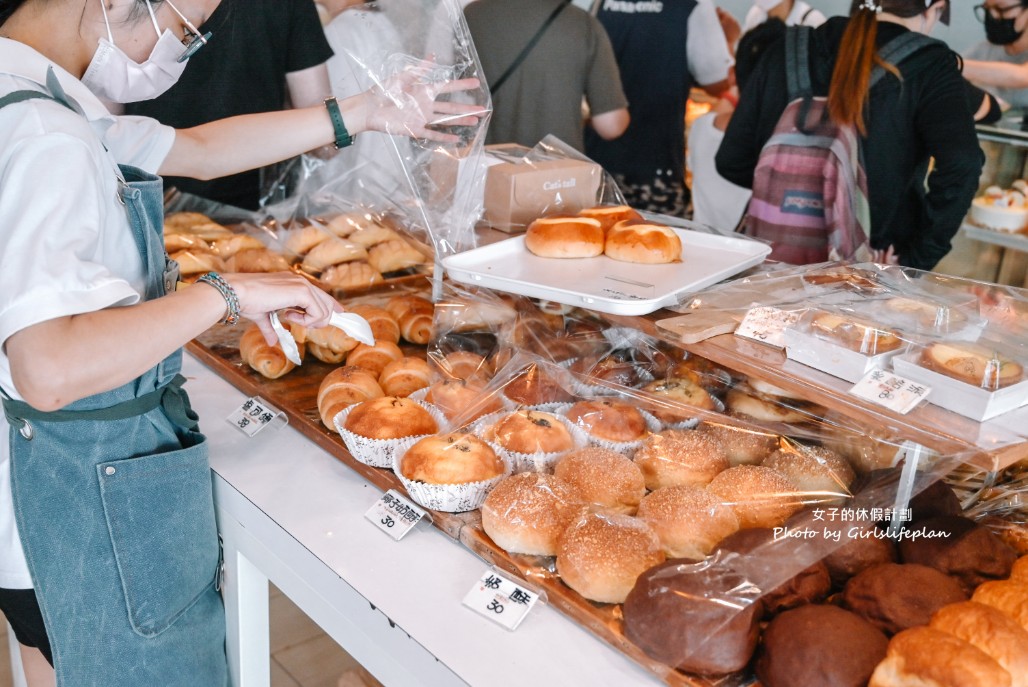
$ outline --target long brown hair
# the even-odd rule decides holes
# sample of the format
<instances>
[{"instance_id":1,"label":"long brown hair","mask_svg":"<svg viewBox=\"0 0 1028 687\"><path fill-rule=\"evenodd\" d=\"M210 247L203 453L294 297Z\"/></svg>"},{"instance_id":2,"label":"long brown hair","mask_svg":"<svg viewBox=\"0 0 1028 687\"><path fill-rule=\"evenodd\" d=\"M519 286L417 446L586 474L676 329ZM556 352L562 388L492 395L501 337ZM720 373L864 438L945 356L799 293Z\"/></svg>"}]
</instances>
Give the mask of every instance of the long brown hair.
<instances>
[{"instance_id":1,"label":"long brown hair","mask_svg":"<svg viewBox=\"0 0 1028 687\"><path fill-rule=\"evenodd\" d=\"M870 77L873 66L878 65L901 79L899 70L893 65L882 60L877 51L876 42L878 23L876 12L867 8L861 0L854 0L850 16L839 47L828 93L828 112L836 124L854 126L861 135L866 134L864 112L869 96ZM878 0L884 5L886 0Z\"/></svg>"}]
</instances>

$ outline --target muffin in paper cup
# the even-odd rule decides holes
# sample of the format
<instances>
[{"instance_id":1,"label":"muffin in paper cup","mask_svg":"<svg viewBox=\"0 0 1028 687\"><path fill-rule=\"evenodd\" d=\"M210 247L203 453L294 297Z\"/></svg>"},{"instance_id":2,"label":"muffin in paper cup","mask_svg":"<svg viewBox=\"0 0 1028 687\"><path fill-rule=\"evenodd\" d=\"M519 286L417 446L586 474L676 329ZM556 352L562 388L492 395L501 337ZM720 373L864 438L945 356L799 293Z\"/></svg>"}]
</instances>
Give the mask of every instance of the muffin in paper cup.
<instances>
[{"instance_id":1,"label":"muffin in paper cup","mask_svg":"<svg viewBox=\"0 0 1028 687\"><path fill-rule=\"evenodd\" d=\"M693 429L699 425L702 420L698 415L693 417L689 417L677 422L661 422L662 428L672 430L686 430ZM715 407L714 412L725 414L726 410L725 403L715 396L711 395L711 398Z\"/></svg>"},{"instance_id":2,"label":"muffin in paper cup","mask_svg":"<svg viewBox=\"0 0 1028 687\"><path fill-rule=\"evenodd\" d=\"M474 510L480 507L492 489L513 472L511 460L497 451L486 442L481 442L493 450L503 466L503 470L495 476L485 480L446 484L440 484L411 479L404 475L402 468L404 456L420 441L432 439L433 435L422 437L404 447L402 451L393 452L391 467L413 501L428 509L445 512L456 513ZM478 440L473 433L454 432L454 435L466 434ZM442 438L448 435L434 435Z\"/></svg>"},{"instance_id":3,"label":"muffin in paper cup","mask_svg":"<svg viewBox=\"0 0 1028 687\"><path fill-rule=\"evenodd\" d=\"M574 376L571 383L572 391L577 395L585 397L608 396L620 396L621 392L616 387L612 387L595 384L591 384ZM636 370L639 380L636 386L641 386L650 383L656 379L654 375L647 370L640 367L636 366Z\"/></svg>"},{"instance_id":4,"label":"muffin in paper cup","mask_svg":"<svg viewBox=\"0 0 1028 687\"><path fill-rule=\"evenodd\" d=\"M404 452L409 447L429 434L421 434L395 439L377 439L365 437L346 429L345 425L350 413L360 404L354 404L341 411L334 417L333 422L347 449L356 460L370 466L382 468L392 468L394 454ZM430 404L420 401L417 404L426 409L436 423L438 430L442 430L446 425L446 420L440 411Z\"/></svg>"},{"instance_id":5,"label":"muffin in paper cup","mask_svg":"<svg viewBox=\"0 0 1028 687\"><path fill-rule=\"evenodd\" d=\"M630 407L640 414L645 424L645 432L637 439L626 441L619 441L595 436L586 428L579 425L569 418L567 414L574 405L569 403L562 411L561 415L586 438L588 445L608 449L629 457L643 444L647 437L658 432L662 429L662 423L648 412L625 403L623 405ZM611 399L600 397L600 401L606 401Z\"/></svg>"},{"instance_id":6,"label":"muffin in paper cup","mask_svg":"<svg viewBox=\"0 0 1028 687\"><path fill-rule=\"evenodd\" d=\"M504 456L511 462L514 472L551 472L556 462L568 452L585 447L588 442L584 432L560 413L572 404L564 404L547 404L543 406L523 406L516 410L495 412L480 418L472 427L472 433L486 441L500 455ZM544 414L552 417L566 427L571 438L572 446L566 449L552 452L539 451L529 453L516 451L505 447L490 436L490 430L496 423L520 410ZM550 408L542 411L542 407Z\"/></svg>"}]
</instances>

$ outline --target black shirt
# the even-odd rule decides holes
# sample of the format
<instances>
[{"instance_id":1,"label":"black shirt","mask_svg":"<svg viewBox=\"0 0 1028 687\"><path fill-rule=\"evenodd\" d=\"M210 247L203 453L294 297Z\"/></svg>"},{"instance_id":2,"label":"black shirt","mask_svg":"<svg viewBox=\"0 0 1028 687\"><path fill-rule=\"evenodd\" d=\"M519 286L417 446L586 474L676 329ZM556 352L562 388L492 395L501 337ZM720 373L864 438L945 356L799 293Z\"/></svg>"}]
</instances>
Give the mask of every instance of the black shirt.
<instances>
[{"instance_id":1,"label":"black shirt","mask_svg":"<svg viewBox=\"0 0 1028 687\"><path fill-rule=\"evenodd\" d=\"M309 0L223 0L199 30L213 33L211 40L192 58L178 83L158 99L126 105L126 113L149 116L175 128L187 128L231 116L281 110L285 105L287 93L285 75L325 63L333 54L326 39L313 2ZM260 190L260 170L251 171L208 181L171 177L165 179L166 185L206 198L251 210L257 209Z\"/></svg>"},{"instance_id":2,"label":"black shirt","mask_svg":"<svg viewBox=\"0 0 1028 687\"><path fill-rule=\"evenodd\" d=\"M915 53L898 65L903 81L887 74L871 92L866 116L867 136L862 140L872 224L871 246L880 249L894 245L902 265L931 270L948 251L975 194L984 158L978 143L957 56L944 43L938 42ZM750 188L759 155L787 104L783 40L770 47L746 85L716 157L717 172L735 184ZM826 97L836 54L848 18L836 16L814 31L810 55L812 83L815 95ZM895 23L878 22L877 43L879 48L908 29ZM919 181L917 169L925 169L929 158L935 158L934 170L928 178L928 194L909 192Z\"/></svg>"}]
</instances>

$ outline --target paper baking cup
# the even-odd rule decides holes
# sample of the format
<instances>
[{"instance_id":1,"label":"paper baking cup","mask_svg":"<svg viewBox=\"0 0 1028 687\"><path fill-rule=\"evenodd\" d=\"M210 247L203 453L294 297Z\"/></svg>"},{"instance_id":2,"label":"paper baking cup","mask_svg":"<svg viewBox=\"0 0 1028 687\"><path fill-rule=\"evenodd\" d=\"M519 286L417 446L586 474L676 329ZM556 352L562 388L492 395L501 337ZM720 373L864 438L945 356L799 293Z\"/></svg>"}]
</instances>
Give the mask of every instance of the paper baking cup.
<instances>
[{"instance_id":1,"label":"paper baking cup","mask_svg":"<svg viewBox=\"0 0 1028 687\"><path fill-rule=\"evenodd\" d=\"M662 422L663 429L672 430L685 430L694 429L701 421L701 417L693 417L672 423ZM715 406L714 411L725 415L726 409L724 403L717 397L710 395Z\"/></svg>"},{"instance_id":2,"label":"paper baking cup","mask_svg":"<svg viewBox=\"0 0 1028 687\"><path fill-rule=\"evenodd\" d=\"M334 417L333 422L345 445L353 457L360 462L370 466L384 468L391 468L395 454L405 452L409 447L428 434L394 439L376 439L364 437L345 429L345 423L349 413L359 404L354 404L341 411ZM436 422L439 431L443 431L447 427L445 418L439 410L430 404L419 402L421 406L427 410Z\"/></svg>"},{"instance_id":3,"label":"paper baking cup","mask_svg":"<svg viewBox=\"0 0 1028 687\"><path fill-rule=\"evenodd\" d=\"M418 504L428 509L445 512L456 513L474 510L480 507L492 489L501 481L512 473L512 465L509 459L497 453L504 465L503 473L489 480L449 485L430 484L411 480L405 477L401 470L403 454L417 441L409 443L402 451L394 452L391 467L411 498Z\"/></svg>"},{"instance_id":4,"label":"paper baking cup","mask_svg":"<svg viewBox=\"0 0 1028 687\"><path fill-rule=\"evenodd\" d=\"M572 390L576 395L586 397L602 397L619 396L621 395L617 387L610 387L591 384L581 381L577 377L572 377ZM645 386L656 379L654 375L643 368L637 367L636 370L639 375L638 386Z\"/></svg>"},{"instance_id":5,"label":"paper baking cup","mask_svg":"<svg viewBox=\"0 0 1028 687\"><path fill-rule=\"evenodd\" d=\"M543 410L541 406L521 406L524 408L552 414L569 429L573 444L570 450L558 452L546 452L524 453L509 450L486 437L486 430L502 418L514 411L498 411L482 417L472 425L472 432L485 441L500 455L510 462L515 473L524 472L551 472L557 461L569 452L587 446L588 442L586 433L569 421L561 412L567 410L571 404L545 404L556 407L550 410Z\"/></svg>"},{"instance_id":6,"label":"paper baking cup","mask_svg":"<svg viewBox=\"0 0 1028 687\"><path fill-rule=\"evenodd\" d=\"M655 417L646 411L638 409L646 423L648 434L637 440L625 442L606 440L595 437L566 417L566 412L572 407L569 406L563 410L568 423L580 431L586 438L588 445L614 451L630 458L640 446L642 446L648 436L659 432L662 428L662 423Z\"/></svg>"}]
</instances>

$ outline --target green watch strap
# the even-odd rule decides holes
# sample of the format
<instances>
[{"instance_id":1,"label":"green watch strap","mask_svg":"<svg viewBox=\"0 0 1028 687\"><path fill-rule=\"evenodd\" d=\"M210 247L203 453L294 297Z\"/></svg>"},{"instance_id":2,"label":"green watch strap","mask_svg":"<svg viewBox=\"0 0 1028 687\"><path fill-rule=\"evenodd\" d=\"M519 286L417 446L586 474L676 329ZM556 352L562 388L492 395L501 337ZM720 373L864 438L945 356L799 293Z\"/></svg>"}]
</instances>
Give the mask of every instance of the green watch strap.
<instances>
[{"instance_id":1,"label":"green watch strap","mask_svg":"<svg viewBox=\"0 0 1028 687\"><path fill-rule=\"evenodd\" d=\"M338 149L351 145L354 141L355 137L350 135L345 126L341 112L337 101L335 97L329 97L324 101L332 123L335 135L335 147Z\"/></svg>"}]
</instances>

